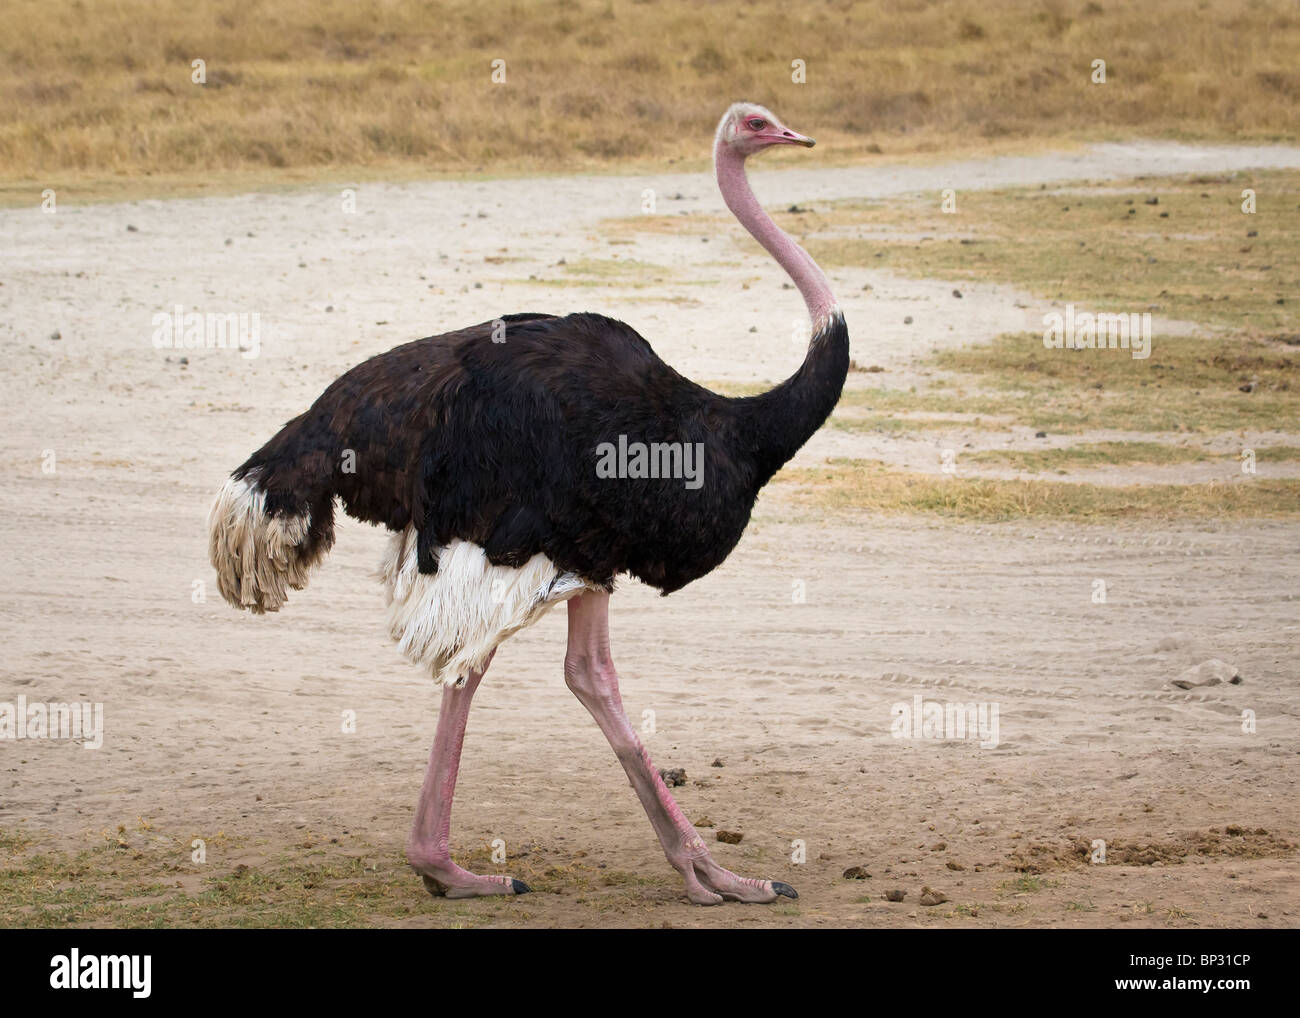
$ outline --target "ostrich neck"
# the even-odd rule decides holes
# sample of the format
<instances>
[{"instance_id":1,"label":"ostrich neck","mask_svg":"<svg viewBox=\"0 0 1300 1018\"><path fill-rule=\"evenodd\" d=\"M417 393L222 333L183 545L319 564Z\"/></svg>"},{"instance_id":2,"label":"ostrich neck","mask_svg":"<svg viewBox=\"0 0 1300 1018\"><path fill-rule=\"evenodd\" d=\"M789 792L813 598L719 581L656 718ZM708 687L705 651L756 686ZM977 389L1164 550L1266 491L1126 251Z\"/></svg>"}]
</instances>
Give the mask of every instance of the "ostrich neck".
<instances>
[{"instance_id":1,"label":"ostrich neck","mask_svg":"<svg viewBox=\"0 0 1300 1018\"><path fill-rule=\"evenodd\" d=\"M804 299L812 324L812 337L803 363L796 373L763 395L734 400L742 418L746 439L754 442L760 487L818 430L838 401L848 371L848 330L827 279L811 257L767 215L752 192L744 168L744 159L719 139L715 149L715 165L718 184L726 205L744 227L786 271Z\"/></svg>"}]
</instances>

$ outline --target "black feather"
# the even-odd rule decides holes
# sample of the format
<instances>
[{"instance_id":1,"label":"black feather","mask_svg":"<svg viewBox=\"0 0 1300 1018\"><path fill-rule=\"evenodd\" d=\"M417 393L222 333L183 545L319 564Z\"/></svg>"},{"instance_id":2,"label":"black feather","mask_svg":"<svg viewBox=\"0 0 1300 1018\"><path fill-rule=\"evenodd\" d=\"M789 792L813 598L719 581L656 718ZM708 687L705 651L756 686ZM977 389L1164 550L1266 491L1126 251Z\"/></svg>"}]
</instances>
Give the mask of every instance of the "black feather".
<instances>
[{"instance_id":1,"label":"black feather","mask_svg":"<svg viewBox=\"0 0 1300 1018\"><path fill-rule=\"evenodd\" d=\"M625 571L668 594L712 570L725 559L744 533L758 491L824 421L838 399L848 368L848 329L838 313L814 338L802 368L787 381L761 396L733 399L716 394L677 374L629 325L598 315L519 314L400 346L341 375L313 404L235 471L236 478L252 474L267 493L268 512L312 514L311 542L332 538L334 496L351 516L395 530L417 527L420 571L436 572L436 550L456 538L482 545L493 564L519 566L541 551L560 567L608 588ZM703 446L703 484L691 490L681 478L599 478L596 469L601 443L617 444L621 435L630 443L669 442Z\"/></svg>"}]
</instances>

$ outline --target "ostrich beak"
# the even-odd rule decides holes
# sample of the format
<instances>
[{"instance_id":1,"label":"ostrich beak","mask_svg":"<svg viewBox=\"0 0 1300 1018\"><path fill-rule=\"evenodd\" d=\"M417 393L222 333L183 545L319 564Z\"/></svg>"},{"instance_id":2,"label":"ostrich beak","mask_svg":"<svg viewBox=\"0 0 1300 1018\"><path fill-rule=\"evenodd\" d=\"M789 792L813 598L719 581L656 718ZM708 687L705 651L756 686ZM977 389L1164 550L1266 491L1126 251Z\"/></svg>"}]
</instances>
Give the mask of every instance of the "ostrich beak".
<instances>
[{"instance_id":1,"label":"ostrich beak","mask_svg":"<svg viewBox=\"0 0 1300 1018\"><path fill-rule=\"evenodd\" d=\"M784 128L780 128L771 132L767 136L771 144L785 144L796 145L811 148L815 146L815 139L797 133Z\"/></svg>"}]
</instances>

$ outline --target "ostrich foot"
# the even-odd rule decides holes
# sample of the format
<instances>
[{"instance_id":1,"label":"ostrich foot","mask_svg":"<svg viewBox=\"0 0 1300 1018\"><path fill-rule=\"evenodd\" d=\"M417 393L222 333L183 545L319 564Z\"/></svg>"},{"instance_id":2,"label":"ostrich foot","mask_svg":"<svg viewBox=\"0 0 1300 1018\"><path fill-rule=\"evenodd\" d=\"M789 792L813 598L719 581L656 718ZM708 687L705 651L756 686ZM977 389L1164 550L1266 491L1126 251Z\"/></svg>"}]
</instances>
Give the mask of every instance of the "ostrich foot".
<instances>
[{"instance_id":1,"label":"ostrich foot","mask_svg":"<svg viewBox=\"0 0 1300 1018\"><path fill-rule=\"evenodd\" d=\"M713 905L728 901L758 904L772 903L782 896L797 900L798 895L794 888L783 882L742 877L717 864L704 847L702 840L696 836L684 849L680 858L671 861L684 878L688 898L694 904Z\"/></svg>"},{"instance_id":2,"label":"ostrich foot","mask_svg":"<svg viewBox=\"0 0 1300 1018\"><path fill-rule=\"evenodd\" d=\"M420 874L425 887L432 896L456 899L495 895L518 895L530 892L531 888L522 881L508 876L494 875L478 875L457 866L449 860L435 862L411 862L412 867Z\"/></svg>"}]
</instances>

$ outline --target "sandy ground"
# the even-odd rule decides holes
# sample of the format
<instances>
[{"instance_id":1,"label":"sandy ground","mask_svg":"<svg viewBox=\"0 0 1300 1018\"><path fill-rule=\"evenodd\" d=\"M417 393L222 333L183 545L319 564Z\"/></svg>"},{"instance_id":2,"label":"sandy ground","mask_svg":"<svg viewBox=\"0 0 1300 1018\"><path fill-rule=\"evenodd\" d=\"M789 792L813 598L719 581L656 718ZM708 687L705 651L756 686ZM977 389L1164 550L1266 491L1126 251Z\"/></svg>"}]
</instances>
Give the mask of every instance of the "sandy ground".
<instances>
[{"instance_id":1,"label":"sandy ground","mask_svg":"<svg viewBox=\"0 0 1300 1018\"><path fill-rule=\"evenodd\" d=\"M614 639L630 715L653 711L652 755L689 775L678 795L688 816L746 836L714 854L738 872L787 880L802 892L797 905L689 907L610 751L561 680L564 622L559 612L504 645L477 698L463 763L452 842L469 851L503 838L519 875L577 870L637 875L579 892L556 877L528 899L472 903L498 925L1296 925L1299 914L1296 654L1297 528L1289 524L954 527L920 520L833 522L807 517L766 496L744 541L721 570L666 600L630 582L614 600ZM230 836L240 855L210 854L212 871L283 855L309 831L398 863L436 718L437 694L383 636L380 587L370 578L386 535L348 520L328 564L279 616L252 619L217 600L205 554L204 515L223 476L349 365L399 342L511 311L596 309L629 320L675 366L697 379L777 379L799 362L789 325L801 308L775 268L741 254L733 234L702 241L662 236L611 246L598 232L601 218L637 213L644 188L706 212L722 208L708 178L665 175L364 187L347 215L336 191L0 212L0 339L7 359L0 525L5 553L0 701L103 701L107 722L101 750L55 741L0 742L0 826L69 848L143 816L161 838ZM909 169L783 170L754 174L758 196L769 203L1300 163L1300 151L1147 145ZM1041 306L1005 288L950 284L844 271L833 278L854 328L854 359L902 371L936 344L976 341L1041 320ZM261 352L155 350L152 316L177 304L202 311L261 313ZM893 737L893 709L915 700L997 706L998 744ZM559 287L556 261L619 256L666 267L662 286ZM1209 657L1231 663L1242 682L1183 690L1169 681ZM863 438L825 431L801 454L808 463ZM415 924L443 925L449 917L433 899ZM923 435L886 453L925 458ZM932 908L918 904L925 885L950 899ZM1097 840L1108 846L1104 866L1084 861ZM341 712L357 712L356 734L341 733Z\"/></svg>"}]
</instances>

